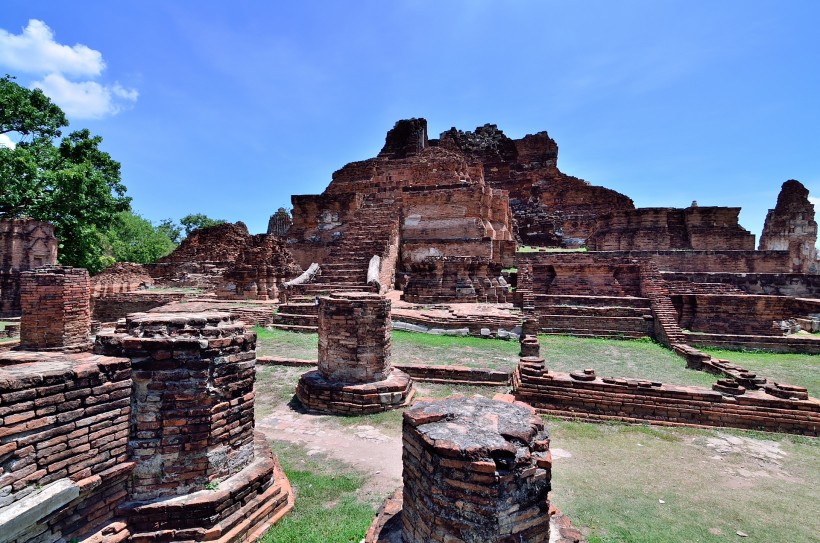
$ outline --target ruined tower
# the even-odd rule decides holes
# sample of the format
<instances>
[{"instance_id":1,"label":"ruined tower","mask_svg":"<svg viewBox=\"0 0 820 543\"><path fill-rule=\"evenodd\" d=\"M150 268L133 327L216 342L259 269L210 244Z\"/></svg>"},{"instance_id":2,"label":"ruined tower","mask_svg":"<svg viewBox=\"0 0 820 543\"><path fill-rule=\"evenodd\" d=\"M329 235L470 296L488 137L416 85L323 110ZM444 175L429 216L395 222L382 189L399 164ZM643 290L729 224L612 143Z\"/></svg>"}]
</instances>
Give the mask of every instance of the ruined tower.
<instances>
[{"instance_id":1,"label":"ruined tower","mask_svg":"<svg viewBox=\"0 0 820 543\"><path fill-rule=\"evenodd\" d=\"M760 241L759 250L789 250L793 272L817 273L817 258L815 245L817 240L818 227L815 218L814 205L808 200L809 191L799 181L789 180L783 183L775 208L768 211Z\"/></svg>"}]
</instances>

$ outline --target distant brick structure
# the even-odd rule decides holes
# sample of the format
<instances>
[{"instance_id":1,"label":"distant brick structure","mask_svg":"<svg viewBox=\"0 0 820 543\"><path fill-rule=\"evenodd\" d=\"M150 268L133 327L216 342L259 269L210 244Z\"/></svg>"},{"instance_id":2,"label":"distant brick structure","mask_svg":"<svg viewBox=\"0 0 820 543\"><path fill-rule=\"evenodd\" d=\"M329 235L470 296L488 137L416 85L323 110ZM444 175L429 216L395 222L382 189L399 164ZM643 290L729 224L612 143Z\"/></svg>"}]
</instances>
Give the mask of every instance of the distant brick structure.
<instances>
[{"instance_id":1,"label":"distant brick structure","mask_svg":"<svg viewBox=\"0 0 820 543\"><path fill-rule=\"evenodd\" d=\"M90 281L87 269L53 266L48 266L21 273L21 306L22 310L20 348L26 350L38 351L51 350L71 350L80 351L90 347L91 312L90 305Z\"/></svg>"},{"instance_id":2,"label":"distant brick structure","mask_svg":"<svg viewBox=\"0 0 820 543\"><path fill-rule=\"evenodd\" d=\"M403 543L496 542L545 543L550 541L550 521L548 495L551 487L551 461L549 436L535 410L523 403L507 403L476 396L471 398L453 397L441 400L418 401L404 413L403 438L403 501L401 514Z\"/></svg>"},{"instance_id":3,"label":"distant brick structure","mask_svg":"<svg viewBox=\"0 0 820 543\"><path fill-rule=\"evenodd\" d=\"M308 409L339 414L354 415L383 411L406 405L413 393L413 384L408 375L392 366L391 355L391 334L390 301L382 296L370 293L342 292L320 298L318 326L319 334L319 356L318 369L302 375L298 384L296 393L297 397Z\"/></svg>"},{"instance_id":4,"label":"distant brick structure","mask_svg":"<svg viewBox=\"0 0 820 543\"><path fill-rule=\"evenodd\" d=\"M754 251L754 235L737 224L740 208L718 207L690 207L685 209L667 208L643 208L618 210L599 216L594 232L587 241L588 248L593 251L693 250L731 250Z\"/></svg>"},{"instance_id":5,"label":"distant brick structure","mask_svg":"<svg viewBox=\"0 0 820 543\"><path fill-rule=\"evenodd\" d=\"M788 250L792 263L792 271L816 274L818 270L816 247L818 228L815 218L815 211L814 206L808 199L809 192L799 181L790 180L783 183L775 208L768 211L760 241L759 250Z\"/></svg>"},{"instance_id":6,"label":"distant brick structure","mask_svg":"<svg viewBox=\"0 0 820 543\"><path fill-rule=\"evenodd\" d=\"M287 235L292 223L292 219L286 208L279 208L270 218L268 223L267 234L278 237L283 237Z\"/></svg>"},{"instance_id":7,"label":"distant brick structure","mask_svg":"<svg viewBox=\"0 0 820 543\"><path fill-rule=\"evenodd\" d=\"M0 316L20 316L20 272L46 265L56 265L58 241L54 234L53 225L32 219L0 219Z\"/></svg>"}]
</instances>

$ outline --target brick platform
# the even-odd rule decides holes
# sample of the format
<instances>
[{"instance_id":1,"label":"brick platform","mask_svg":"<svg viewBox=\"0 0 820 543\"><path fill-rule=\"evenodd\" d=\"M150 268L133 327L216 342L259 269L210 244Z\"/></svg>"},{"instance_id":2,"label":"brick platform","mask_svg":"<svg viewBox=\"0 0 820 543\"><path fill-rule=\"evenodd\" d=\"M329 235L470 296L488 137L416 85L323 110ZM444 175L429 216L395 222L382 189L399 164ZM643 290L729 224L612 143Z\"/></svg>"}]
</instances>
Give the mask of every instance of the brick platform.
<instances>
[{"instance_id":1,"label":"brick platform","mask_svg":"<svg viewBox=\"0 0 820 543\"><path fill-rule=\"evenodd\" d=\"M407 405L413 394L412 381L408 375L391 366L391 337L390 300L377 294L357 292L343 292L320 298L318 319L319 341L318 369L302 375L296 389L296 396L308 410L348 415L373 413Z\"/></svg>"}]
</instances>

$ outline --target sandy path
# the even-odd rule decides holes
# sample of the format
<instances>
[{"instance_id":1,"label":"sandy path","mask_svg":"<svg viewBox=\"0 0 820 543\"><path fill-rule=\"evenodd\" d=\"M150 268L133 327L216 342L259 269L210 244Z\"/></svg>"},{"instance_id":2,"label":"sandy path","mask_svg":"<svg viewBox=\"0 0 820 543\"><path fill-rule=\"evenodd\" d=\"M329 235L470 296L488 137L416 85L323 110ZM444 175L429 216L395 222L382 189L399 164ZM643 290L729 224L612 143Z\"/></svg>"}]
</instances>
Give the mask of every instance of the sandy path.
<instances>
[{"instance_id":1,"label":"sandy path","mask_svg":"<svg viewBox=\"0 0 820 543\"><path fill-rule=\"evenodd\" d=\"M362 490L363 498L377 503L402 484L401 435L389 435L372 426L367 425L341 426L332 417L300 413L285 405L278 407L269 415L257 421L256 425L269 439L288 442L300 445L308 449L307 455L321 455L350 465L367 476L367 481Z\"/></svg>"}]
</instances>

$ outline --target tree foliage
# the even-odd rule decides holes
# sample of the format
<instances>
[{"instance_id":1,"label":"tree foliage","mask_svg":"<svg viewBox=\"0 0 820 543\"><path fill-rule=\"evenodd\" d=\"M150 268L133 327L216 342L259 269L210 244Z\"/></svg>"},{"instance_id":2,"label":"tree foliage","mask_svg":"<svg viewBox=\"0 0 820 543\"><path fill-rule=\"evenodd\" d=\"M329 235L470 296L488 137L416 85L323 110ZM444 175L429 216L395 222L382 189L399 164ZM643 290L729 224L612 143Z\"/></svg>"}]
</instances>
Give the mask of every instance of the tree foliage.
<instances>
[{"instance_id":1,"label":"tree foliage","mask_svg":"<svg viewBox=\"0 0 820 543\"><path fill-rule=\"evenodd\" d=\"M176 247L176 243L169 237L168 229L163 227L162 223L158 226L154 226L150 221L130 211L124 211L117 214L105 234L105 252L110 262L132 262L145 264L151 263L168 254Z\"/></svg>"},{"instance_id":2,"label":"tree foliage","mask_svg":"<svg viewBox=\"0 0 820 543\"><path fill-rule=\"evenodd\" d=\"M125 196L126 188L120 181L120 164L99 148L102 138L91 135L87 129L75 131L60 139L61 129L69 124L62 111L39 90L24 89L7 76L0 79L0 133L17 135L18 140L15 149L0 147L0 218L30 217L52 223L60 243L59 259L62 264L88 268L93 274L103 267L103 249L104 235L117 214L130 209L130 198Z\"/></svg>"},{"instance_id":3,"label":"tree foliage","mask_svg":"<svg viewBox=\"0 0 820 543\"><path fill-rule=\"evenodd\" d=\"M185 231L186 236L190 235L195 230L225 223L226 221L222 219L212 219L203 214L190 214L180 219L180 222Z\"/></svg>"}]
</instances>

